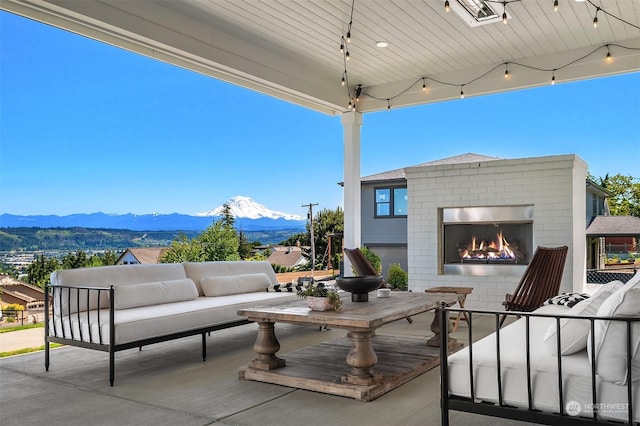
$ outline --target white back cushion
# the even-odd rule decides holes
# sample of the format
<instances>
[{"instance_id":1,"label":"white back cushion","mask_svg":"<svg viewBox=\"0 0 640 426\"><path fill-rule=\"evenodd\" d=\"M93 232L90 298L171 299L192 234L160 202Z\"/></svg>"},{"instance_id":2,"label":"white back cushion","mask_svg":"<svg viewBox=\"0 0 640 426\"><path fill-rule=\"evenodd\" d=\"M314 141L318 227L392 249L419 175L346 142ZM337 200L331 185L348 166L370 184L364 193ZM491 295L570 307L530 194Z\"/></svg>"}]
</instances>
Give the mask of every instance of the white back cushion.
<instances>
[{"instance_id":1,"label":"white back cushion","mask_svg":"<svg viewBox=\"0 0 640 426\"><path fill-rule=\"evenodd\" d=\"M97 287L108 288L112 285L119 286L166 280L182 279L187 277L182 263L172 264L120 265L62 270L52 273L50 279L52 286L89 287ZM64 289L60 291L55 291L54 306L56 315L62 315L99 308L105 308L109 306L108 293L102 292L98 298L98 291L89 292L88 298L86 290L70 290Z\"/></svg>"},{"instance_id":2,"label":"white back cushion","mask_svg":"<svg viewBox=\"0 0 640 426\"><path fill-rule=\"evenodd\" d=\"M267 286L278 284L277 278L270 263L266 261L211 261L209 262L186 262L183 264L187 277L191 278L196 284L200 296L205 295L201 286L202 279L207 277L226 276L231 276L245 274L265 273L270 282Z\"/></svg>"},{"instance_id":3,"label":"white back cushion","mask_svg":"<svg viewBox=\"0 0 640 426\"><path fill-rule=\"evenodd\" d=\"M560 332L561 340L560 351L561 355L568 355L577 352L586 348L587 344L588 336L590 332L590 321L577 319L560 319ZM579 302L566 312L566 315L585 316L595 316L600 307L612 294L623 286L623 283L619 281L615 281L603 285L589 298ZM544 343L550 353L557 357L557 325L555 321L549 327L544 337Z\"/></svg>"},{"instance_id":4,"label":"white back cushion","mask_svg":"<svg viewBox=\"0 0 640 426\"><path fill-rule=\"evenodd\" d=\"M144 283L129 285L118 286L114 288L115 309L124 309L138 307L193 300L198 297L198 292L194 282L188 278L184 279Z\"/></svg>"},{"instance_id":5,"label":"white back cushion","mask_svg":"<svg viewBox=\"0 0 640 426\"><path fill-rule=\"evenodd\" d=\"M267 275L263 273L255 274L242 274L230 276L222 276L204 277L201 281L201 286L205 295L210 297L255 292L261 291L265 292L270 285L270 281Z\"/></svg>"},{"instance_id":6,"label":"white back cushion","mask_svg":"<svg viewBox=\"0 0 640 426\"><path fill-rule=\"evenodd\" d=\"M627 385L627 330L626 323L614 321L597 321L594 330L596 369L597 374L604 380L621 385ZM605 300L598 310L596 316L617 317L625 317L640 318L640 271L630 281ZM633 382L640 381L640 322L634 322L631 327L631 370Z\"/></svg>"}]
</instances>

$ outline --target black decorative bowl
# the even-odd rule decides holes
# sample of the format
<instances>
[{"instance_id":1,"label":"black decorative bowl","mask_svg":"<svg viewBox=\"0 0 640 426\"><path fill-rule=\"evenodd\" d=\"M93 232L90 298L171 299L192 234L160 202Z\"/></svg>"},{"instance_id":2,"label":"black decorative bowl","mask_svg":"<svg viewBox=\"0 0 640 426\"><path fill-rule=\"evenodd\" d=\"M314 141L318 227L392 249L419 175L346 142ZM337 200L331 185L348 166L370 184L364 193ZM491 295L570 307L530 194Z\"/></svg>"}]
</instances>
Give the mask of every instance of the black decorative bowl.
<instances>
[{"instance_id":1,"label":"black decorative bowl","mask_svg":"<svg viewBox=\"0 0 640 426\"><path fill-rule=\"evenodd\" d=\"M352 302L368 302L368 293L378 289L381 285L383 281L383 276L372 276L336 277L336 285L343 290L351 293L351 298Z\"/></svg>"}]
</instances>

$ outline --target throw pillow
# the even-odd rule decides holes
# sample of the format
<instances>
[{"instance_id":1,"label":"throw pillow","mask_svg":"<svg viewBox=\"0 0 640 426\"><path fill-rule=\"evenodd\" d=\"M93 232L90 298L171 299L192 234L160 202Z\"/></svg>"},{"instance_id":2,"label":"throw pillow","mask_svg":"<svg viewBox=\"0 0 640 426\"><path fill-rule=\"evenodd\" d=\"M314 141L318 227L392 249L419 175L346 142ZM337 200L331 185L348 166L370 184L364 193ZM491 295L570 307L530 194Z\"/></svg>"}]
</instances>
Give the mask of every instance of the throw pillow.
<instances>
[{"instance_id":1,"label":"throw pillow","mask_svg":"<svg viewBox=\"0 0 640 426\"><path fill-rule=\"evenodd\" d=\"M115 309L126 309L130 308L193 300L199 296L194 282L188 278L183 279L114 286L114 305Z\"/></svg>"},{"instance_id":2,"label":"throw pillow","mask_svg":"<svg viewBox=\"0 0 640 426\"><path fill-rule=\"evenodd\" d=\"M568 355L579 351L585 349L590 331L590 321L578 319L560 319L560 334L561 338L560 347L560 355ZM600 307L607 298L624 285L619 281L616 281L603 285L591 296L575 304L565 315L582 316L588 317L595 315ZM557 336L557 325L555 321L549 326L544 337L544 343L548 350L556 357L558 353Z\"/></svg>"},{"instance_id":3,"label":"throw pillow","mask_svg":"<svg viewBox=\"0 0 640 426\"><path fill-rule=\"evenodd\" d=\"M211 297L228 295L262 291L268 288L271 283L268 276L264 273L258 273L254 274L243 274L224 276L211 276L202 278L200 283L205 296Z\"/></svg>"},{"instance_id":4,"label":"throw pillow","mask_svg":"<svg viewBox=\"0 0 640 426\"><path fill-rule=\"evenodd\" d=\"M568 293L564 292L545 301L543 305L555 304L556 305L562 305L566 306L570 308L582 301L590 297L588 293Z\"/></svg>"},{"instance_id":5,"label":"throw pillow","mask_svg":"<svg viewBox=\"0 0 640 426\"><path fill-rule=\"evenodd\" d=\"M597 374L604 380L620 385L626 385L628 368L627 361L627 325L624 321L596 321L593 338L595 353L591 354L591 345L587 346L591 361L595 355ZM640 277L637 273L634 278L607 298L597 311L597 316L606 317L629 317L636 318L640 317ZM634 321L631 325L631 370L633 382L640 381L640 323Z\"/></svg>"},{"instance_id":6,"label":"throw pillow","mask_svg":"<svg viewBox=\"0 0 640 426\"><path fill-rule=\"evenodd\" d=\"M271 285L265 290L268 292L296 292L301 291L303 287L302 284L284 283L286 284L281 284Z\"/></svg>"}]
</instances>

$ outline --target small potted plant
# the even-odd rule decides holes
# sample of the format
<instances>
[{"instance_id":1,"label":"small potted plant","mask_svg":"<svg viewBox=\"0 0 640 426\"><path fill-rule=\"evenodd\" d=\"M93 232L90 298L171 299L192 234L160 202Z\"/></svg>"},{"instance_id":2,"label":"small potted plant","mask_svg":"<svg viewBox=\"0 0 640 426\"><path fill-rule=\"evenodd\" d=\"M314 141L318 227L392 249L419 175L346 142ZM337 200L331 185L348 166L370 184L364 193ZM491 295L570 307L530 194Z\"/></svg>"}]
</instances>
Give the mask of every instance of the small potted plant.
<instances>
[{"instance_id":1,"label":"small potted plant","mask_svg":"<svg viewBox=\"0 0 640 426\"><path fill-rule=\"evenodd\" d=\"M333 310L338 311L342 308L342 303L340 296L336 291L329 289L321 283L319 284L310 283L310 284L297 292L297 296L306 298L307 304L312 310L321 311Z\"/></svg>"}]
</instances>

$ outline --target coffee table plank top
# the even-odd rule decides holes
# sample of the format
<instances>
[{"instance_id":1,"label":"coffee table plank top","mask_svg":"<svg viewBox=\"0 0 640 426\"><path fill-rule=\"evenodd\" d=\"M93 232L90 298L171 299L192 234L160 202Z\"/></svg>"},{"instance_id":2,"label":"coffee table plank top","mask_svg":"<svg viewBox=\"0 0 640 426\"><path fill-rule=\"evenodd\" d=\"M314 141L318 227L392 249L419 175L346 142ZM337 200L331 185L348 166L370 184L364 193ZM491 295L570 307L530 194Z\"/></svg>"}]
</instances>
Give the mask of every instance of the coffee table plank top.
<instances>
[{"instance_id":1,"label":"coffee table plank top","mask_svg":"<svg viewBox=\"0 0 640 426\"><path fill-rule=\"evenodd\" d=\"M297 300L281 304L241 309L237 311L238 315L246 317L251 321L262 322L280 322L323 325L339 328L375 329L385 324L414 315L435 309L442 303L449 305L458 302L458 298L455 294L406 292L392 292L391 296L383 298L370 297L368 302L352 302L349 293L342 295L343 306L341 312L329 311L311 311L304 299Z\"/></svg>"}]
</instances>

